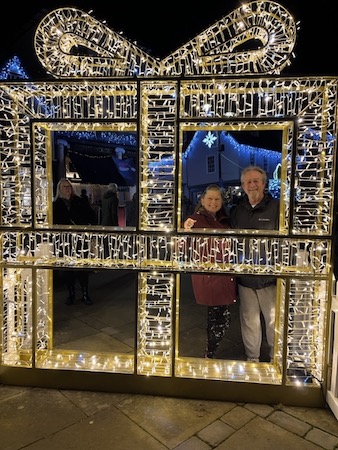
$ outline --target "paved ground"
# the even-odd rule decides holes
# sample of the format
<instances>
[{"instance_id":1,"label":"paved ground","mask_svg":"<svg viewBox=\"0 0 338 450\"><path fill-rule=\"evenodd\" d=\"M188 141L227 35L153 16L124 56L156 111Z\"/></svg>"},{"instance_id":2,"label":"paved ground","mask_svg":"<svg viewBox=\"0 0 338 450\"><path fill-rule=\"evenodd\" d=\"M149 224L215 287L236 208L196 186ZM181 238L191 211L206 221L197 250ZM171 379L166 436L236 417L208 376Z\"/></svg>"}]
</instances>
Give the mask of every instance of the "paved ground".
<instances>
[{"instance_id":1,"label":"paved ground","mask_svg":"<svg viewBox=\"0 0 338 450\"><path fill-rule=\"evenodd\" d=\"M95 450L99 449L130 450L206 450L210 449L225 450L295 450L338 449L338 422L329 409L261 405L185 399L176 399L167 397L34 388L0 385L0 450Z\"/></svg>"},{"instance_id":2,"label":"paved ground","mask_svg":"<svg viewBox=\"0 0 338 450\"><path fill-rule=\"evenodd\" d=\"M237 403L174 398L146 395L35 388L0 385L0 450L7 450L74 450L120 449L127 450L160 450L164 449L187 450L253 450L293 450L338 449L338 421L329 408L308 408L277 405ZM116 271L104 271L90 275L90 291L94 304L89 306L83 304L78 296L75 304L70 306L64 304L66 293L58 276L55 285L53 332L55 348L93 350L97 348L129 353L134 351L135 317L134 313L137 294L135 273L123 274ZM203 356L205 344L206 309L194 303L189 280L185 279L181 286L179 354L186 356ZM238 320L238 308L234 306L231 327L218 353L218 358L243 359L244 355ZM262 358L266 357L266 350L263 345Z\"/></svg>"},{"instance_id":3,"label":"paved ground","mask_svg":"<svg viewBox=\"0 0 338 450\"><path fill-rule=\"evenodd\" d=\"M90 276L90 295L93 301L93 305L88 306L81 303L81 294L78 287L76 303L70 306L63 304L67 296L67 290L63 287L61 272L55 286L53 320L54 327L53 332L54 347L64 349L70 348L76 350L96 350L130 353L134 351L135 334L136 328L134 311L137 299L137 276L135 272L101 270L94 273ZM206 317L207 309L202 305L197 305L194 299L189 275L182 275L180 288L179 323L180 330L179 339L179 355L186 357L204 357L206 342ZM217 351L217 358L241 360L245 359L239 324L238 304L231 305L231 325L224 340ZM269 361L268 349L264 340L262 348L261 361Z\"/></svg>"}]
</instances>

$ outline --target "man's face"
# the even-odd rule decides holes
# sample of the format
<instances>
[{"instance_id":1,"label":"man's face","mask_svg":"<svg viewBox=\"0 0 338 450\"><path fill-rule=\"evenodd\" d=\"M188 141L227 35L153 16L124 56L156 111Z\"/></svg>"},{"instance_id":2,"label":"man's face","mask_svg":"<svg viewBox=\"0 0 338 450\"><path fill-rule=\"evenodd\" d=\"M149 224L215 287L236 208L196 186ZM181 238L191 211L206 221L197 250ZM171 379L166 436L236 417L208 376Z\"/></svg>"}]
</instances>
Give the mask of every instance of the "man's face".
<instances>
[{"instance_id":1,"label":"man's face","mask_svg":"<svg viewBox=\"0 0 338 450\"><path fill-rule=\"evenodd\" d=\"M245 172L242 183L242 187L244 191L249 197L250 203L255 202L257 203L263 199L264 195L265 184L261 173L255 170Z\"/></svg>"}]
</instances>

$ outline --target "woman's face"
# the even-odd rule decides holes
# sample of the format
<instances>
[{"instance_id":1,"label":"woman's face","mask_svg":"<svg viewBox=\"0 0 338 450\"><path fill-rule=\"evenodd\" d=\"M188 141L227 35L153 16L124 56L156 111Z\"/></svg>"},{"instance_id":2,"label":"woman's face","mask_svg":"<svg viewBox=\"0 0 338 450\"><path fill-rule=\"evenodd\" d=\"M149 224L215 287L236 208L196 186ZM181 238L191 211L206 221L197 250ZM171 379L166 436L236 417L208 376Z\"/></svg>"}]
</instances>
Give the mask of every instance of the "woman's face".
<instances>
[{"instance_id":1,"label":"woman's face","mask_svg":"<svg viewBox=\"0 0 338 450\"><path fill-rule=\"evenodd\" d=\"M72 187L70 183L66 181L62 181L60 184L59 189L61 199L62 198L69 200L72 194Z\"/></svg>"},{"instance_id":2,"label":"woman's face","mask_svg":"<svg viewBox=\"0 0 338 450\"><path fill-rule=\"evenodd\" d=\"M220 192L212 190L207 190L203 198L201 199L201 203L205 210L214 214L218 212L221 209L222 205L222 197Z\"/></svg>"}]
</instances>

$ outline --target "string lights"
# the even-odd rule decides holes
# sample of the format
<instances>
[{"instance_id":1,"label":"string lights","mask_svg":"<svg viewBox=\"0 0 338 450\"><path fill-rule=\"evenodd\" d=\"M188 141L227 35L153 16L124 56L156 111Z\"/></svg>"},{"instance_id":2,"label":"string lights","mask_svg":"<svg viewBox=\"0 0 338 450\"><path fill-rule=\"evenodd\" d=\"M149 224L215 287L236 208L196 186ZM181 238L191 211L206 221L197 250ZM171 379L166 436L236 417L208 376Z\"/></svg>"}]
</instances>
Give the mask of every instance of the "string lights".
<instances>
[{"instance_id":1,"label":"string lights","mask_svg":"<svg viewBox=\"0 0 338 450\"><path fill-rule=\"evenodd\" d=\"M332 213L334 200L334 179L328 176L333 168L337 111L337 80L324 77L285 78L275 77L290 61L296 37L296 27L292 16L277 2L253 1L224 17L162 61L156 60L88 14L75 9L62 8L51 12L39 24L35 38L36 53L45 70L58 78L53 82L3 81L0 85L1 136L0 141L2 206L1 210L2 346L2 364L15 367L96 371L152 376L192 378L261 383L275 385L322 384L324 377L327 319L330 295ZM208 133L209 143L214 131L254 129L258 122L261 127L281 129L283 144L275 164L281 163L280 179L275 189L281 200L280 231L262 234L253 230L204 231L188 235L181 229L182 159L187 159L194 142L184 150L181 137L186 130ZM261 275L274 273L278 278L275 364L183 358L175 346L179 305L179 274L187 271ZM53 133L60 131L91 137L92 132L113 135L118 145L121 134L138 143L139 213L137 229L106 233L96 227L80 229L53 227L51 214L52 192ZM57 267L115 268L138 270L137 350L134 355L81 352L54 349L52 345L52 270ZM265 46L254 50L235 53L236 46L258 37ZM97 56L74 56L70 51L78 42L96 52ZM215 249L225 248L224 255L211 255L204 251L211 239ZM109 255L103 251L108 238ZM260 148L255 157L266 151Z\"/></svg>"}]
</instances>

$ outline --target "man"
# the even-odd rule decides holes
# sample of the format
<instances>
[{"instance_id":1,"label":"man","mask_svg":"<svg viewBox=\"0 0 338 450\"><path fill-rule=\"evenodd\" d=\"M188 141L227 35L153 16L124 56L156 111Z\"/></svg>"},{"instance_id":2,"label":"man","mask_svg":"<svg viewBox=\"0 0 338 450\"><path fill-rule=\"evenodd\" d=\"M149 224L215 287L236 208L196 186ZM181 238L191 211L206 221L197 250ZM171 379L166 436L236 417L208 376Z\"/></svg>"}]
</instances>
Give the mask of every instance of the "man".
<instances>
[{"instance_id":1,"label":"man","mask_svg":"<svg viewBox=\"0 0 338 450\"><path fill-rule=\"evenodd\" d=\"M248 361L259 362L262 339L262 332L261 313L263 314L267 341L269 348L270 361L273 361L274 348L276 289L276 278L271 276L242 276L237 278L238 291L240 302L240 318L242 339ZM241 179L241 185L245 194L239 203L231 212L231 227L238 229L278 230L279 222L279 202L266 192L267 175L264 170L257 166L250 166L242 170Z\"/></svg>"},{"instance_id":2,"label":"man","mask_svg":"<svg viewBox=\"0 0 338 450\"><path fill-rule=\"evenodd\" d=\"M101 224L104 226L119 226L118 214L119 204L119 199L117 193L118 187L115 183L111 183L108 185L108 189L103 196L102 201L102 219Z\"/></svg>"}]
</instances>

